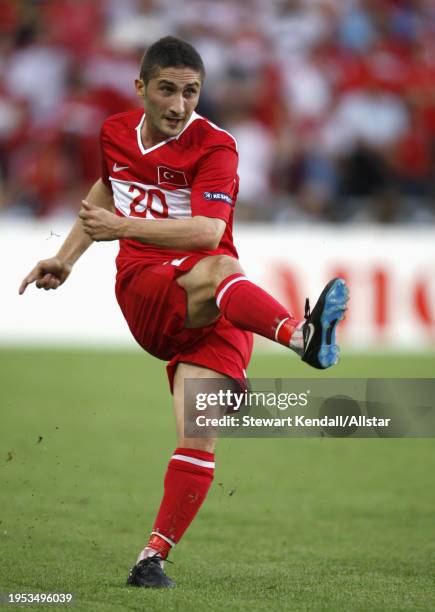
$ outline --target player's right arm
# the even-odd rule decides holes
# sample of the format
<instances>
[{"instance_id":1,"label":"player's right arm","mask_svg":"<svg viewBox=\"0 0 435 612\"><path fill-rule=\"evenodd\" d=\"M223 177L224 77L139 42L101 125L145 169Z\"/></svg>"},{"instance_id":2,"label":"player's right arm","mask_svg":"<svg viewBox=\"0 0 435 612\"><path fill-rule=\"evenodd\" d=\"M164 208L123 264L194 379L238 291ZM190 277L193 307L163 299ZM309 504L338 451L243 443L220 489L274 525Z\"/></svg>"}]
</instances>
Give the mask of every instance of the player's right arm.
<instances>
[{"instance_id":1,"label":"player's right arm","mask_svg":"<svg viewBox=\"0 0 435 612\"><path fill-rule=\"evenodd\" d=\"M74 224L70 232L56 255L50 258L40 261L23 280L19 289L19 294L22 295L29 284L35 282L36 287L46 289L57 289L68 277L74 264L89 247L93 241L84 230L82 221L79 217ZM113 200L112 193L100 178L92 187L86 197L86 201L92 204L110 211L113 209Z\"/></svg>"}]
</instances>

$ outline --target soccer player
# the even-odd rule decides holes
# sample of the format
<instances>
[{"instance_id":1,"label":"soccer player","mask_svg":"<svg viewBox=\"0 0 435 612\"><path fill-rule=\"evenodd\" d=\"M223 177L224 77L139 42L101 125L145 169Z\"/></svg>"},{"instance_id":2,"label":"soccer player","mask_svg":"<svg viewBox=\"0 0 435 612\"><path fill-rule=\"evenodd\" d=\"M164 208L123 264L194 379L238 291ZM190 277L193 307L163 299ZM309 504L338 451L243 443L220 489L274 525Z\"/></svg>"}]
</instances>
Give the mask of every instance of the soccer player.
<instances>
[{"instance_id":1,"label":"soccer player","mask_svg":"<svg viewBox=\"0 0 435 612\"><path fill-rule=\"evenodd\" d=\"M163 572L163 563L171 549L181 538L202 505L213 479L215 438L184 438L184 379L202 378L244 381L251 354L252 331L292 349L314 368L327 368L337 363L339 350L335 342L335 330L345 311L348 292L343 279L334 279L326 285L312 313L307 307L305 321L296 320L285 307L246 277L239 262L232 236L232 222L238 187L236 142L232 136L195 112L205 74L202 60L192 45L172 37L164 37L149 47L143 58L135 88L144 108L112 116L105 121L101 130L102 174L86 197L74 226L56 256L39 262L24 279L19 290L21 295L30 283L47 290L56 289L67 279L76 261L94 241L120 240L120 248L117 260L116 297L134 338L149 353L168 362L167 371L173 397L178 439L178 445L169 462L164 482L164 495L148 541L128 577L127 584L143 587L172 587L175 583Z\"/></svg>"}]
</instances>

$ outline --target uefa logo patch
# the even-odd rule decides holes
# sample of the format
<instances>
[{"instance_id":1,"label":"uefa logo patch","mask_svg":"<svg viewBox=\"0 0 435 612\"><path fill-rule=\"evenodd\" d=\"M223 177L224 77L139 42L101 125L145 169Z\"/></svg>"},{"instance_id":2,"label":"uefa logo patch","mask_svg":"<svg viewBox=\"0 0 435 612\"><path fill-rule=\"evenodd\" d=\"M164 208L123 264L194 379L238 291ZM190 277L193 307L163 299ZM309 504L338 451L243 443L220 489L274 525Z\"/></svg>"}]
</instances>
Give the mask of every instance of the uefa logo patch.
<instances>
[{"instance_id":1,"label":"uefa logo patch","mask_svg":"<svg viewBox=\"0 0 435 612\"><path fill-rule=\"evenodd\" d=\"M221 201L225 202L231 206L232 206L232 200L231 196L223 192L204 192L203 194L203 198L209 201Z\"/></svg>"}]
</instances>

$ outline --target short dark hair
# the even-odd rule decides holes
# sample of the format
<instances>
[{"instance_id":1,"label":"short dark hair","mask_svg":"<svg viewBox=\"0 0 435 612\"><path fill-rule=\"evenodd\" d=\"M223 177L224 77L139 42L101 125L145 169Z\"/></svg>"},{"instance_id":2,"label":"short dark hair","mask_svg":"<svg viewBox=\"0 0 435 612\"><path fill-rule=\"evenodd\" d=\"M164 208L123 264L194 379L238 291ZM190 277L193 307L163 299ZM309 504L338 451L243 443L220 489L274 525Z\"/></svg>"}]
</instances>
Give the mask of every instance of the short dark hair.
<instances>
[{"instance_id":1,"label":"short dark hair","mask_svg":"<svg viewBox=\"0 0 435 612\"><path fill-rule=\"evenodd\" d=\"M199 54L192 45L180 39L171 36L167 36L158 40L149 47L142 58L140 69L140 77L146 85L149 80L155 77L159 69L171 67L185 67L190 68L200 73L202 82L205 77L205 70L203 62Z\"/></svg>"}]
</instances>

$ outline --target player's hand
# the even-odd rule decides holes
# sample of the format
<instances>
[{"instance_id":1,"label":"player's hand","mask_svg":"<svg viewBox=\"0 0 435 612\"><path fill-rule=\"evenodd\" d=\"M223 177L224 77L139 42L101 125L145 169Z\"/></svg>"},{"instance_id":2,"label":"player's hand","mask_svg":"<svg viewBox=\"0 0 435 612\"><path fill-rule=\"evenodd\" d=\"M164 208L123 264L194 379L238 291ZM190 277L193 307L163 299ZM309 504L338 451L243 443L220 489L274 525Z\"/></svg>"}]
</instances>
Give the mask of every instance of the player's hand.
<instances>
[{"instance_id":1,"label":"player's hand","mask_svg":"<svg viewBox=\"0 0 435 612\"><path fill-rule=\"evenodd\" d=\"M19 289L19 294L22 295L25 291L28 285L35 282L37 288L42 288L46 290L57 289L68 277L72 269L72 265L65 262L57 257L39 261L33 269L23 280Z\"/></svg>"},{"instance_id":2,"label":"player's hand","mask_svg":"<svg viewBox=\"0 0 435 612\"><path fill-rule=\"evenodd\" d=\"M82 221L84 231L88 234L91 239L95 241L109 241L121 238L121 231L122 219L115 214L103 208L91 204L83 200L82 207L79 213L79 217Z\"/></svg>"}]
</instances>

